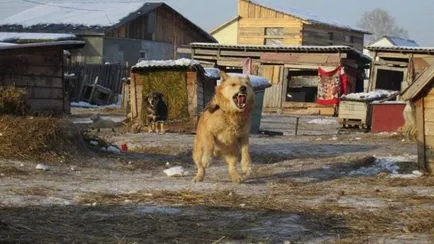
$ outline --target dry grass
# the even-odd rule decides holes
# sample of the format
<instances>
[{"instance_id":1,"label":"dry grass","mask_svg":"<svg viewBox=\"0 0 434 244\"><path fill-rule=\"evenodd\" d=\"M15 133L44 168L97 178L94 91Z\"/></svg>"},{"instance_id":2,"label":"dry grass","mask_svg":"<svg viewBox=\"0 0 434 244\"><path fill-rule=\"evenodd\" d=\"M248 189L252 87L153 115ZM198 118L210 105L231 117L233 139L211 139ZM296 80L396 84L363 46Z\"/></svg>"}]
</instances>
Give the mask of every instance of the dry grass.
<instances>
[{"instance_id":1,"label":"dry grass","mask_svg":"<svg viewBox=\"0 0 434 244\"><path fill-rule=\"evenodd\" d=\"M129 194L110 194L92 193L81 197L78 203L85 204L96 203L109 204L121 204L126 202L139 203L174 204L193 205L219 207L226 207L236 209L265 210L281 211L306 215L323 216L315 221L321 222L324 228L339 229L346 229L347 234L362 235L393 233L427 233L434 234L434 212L428 208L423 207L423 204L433 204L434 200L433 196L421 196L402 193L397 194L388 190L376 191L373 185L367 185L365 191L358 189L351 190L351 185L360 185L361 183L359 179L346 178L318 184L308 184L293 182L281 181L274 184L269 194L265 196L252 195L248 196L240 195L230 191L220 191L209 193L203 193L188 191L175 192L165 191L140 192ZM340 205L337 201L343 196L353 196L379 199L393 204L385 208L366 209L359 207L351 207ZM327 219L339 219L340 223L335 226L327 226ZM421 177L421 182L429 181L429 185L431 179ZM341 189L345 184L348 184L347 188ZM324 199L315 203L315 199ZM365 181L372 183L372 178ZM393 203L397 204L401 207L396 207ZM384 178L378 181L383 182ZM334 189L335 193L329 190Z\"/></svg>"},{"instance_id":2,"label":"dry grass","mask_svg":"<svg viewBox=\"0 0 434 244\"><path fill-rule=\"evenodd\" d=\"M87 149L83 142L81 134L77 128L69 121L65 119L46 117L19 117L7 116L0 116L0 157L23 160L50 161L56 162L68 160L74 156L87 153Z\"/></svg>"},{"instance_id":3,"label":"dry grass","mask_svg":"<svg viewBox=\"0 0 434 244\"><path fill-rule=\"evenodd\" d=\"M42 196L46 197L51 196L57 191L54 189L53 189L45 187L30 187L26 188L19 188L10 190L10 192L11 192L17 195L30 196Z\"/></svg>"},{"instance_id":4,"label":"dry grass","mask_svg":"<svg viewBox=\"0 0 434 244\"><path fill-rule=\"evenodd\" d=\"M29 110L29 106L26 103L26 94L25 89L21 89L13 87L0 87L0 114L20 115L24 115L28 114Z\"/></svg>"},{"instance_id":5,"label":"dry grass","mask_svg":"<svg viewBox=\"0 0 434 244\"><path fill-rule=\"evenodd\" d=\"M9 176L22 176L29 175L29 172L24 170L22 170L16 167L12 166L4 166L0 165L0 175Z\"/></svg>"}]
</instances>

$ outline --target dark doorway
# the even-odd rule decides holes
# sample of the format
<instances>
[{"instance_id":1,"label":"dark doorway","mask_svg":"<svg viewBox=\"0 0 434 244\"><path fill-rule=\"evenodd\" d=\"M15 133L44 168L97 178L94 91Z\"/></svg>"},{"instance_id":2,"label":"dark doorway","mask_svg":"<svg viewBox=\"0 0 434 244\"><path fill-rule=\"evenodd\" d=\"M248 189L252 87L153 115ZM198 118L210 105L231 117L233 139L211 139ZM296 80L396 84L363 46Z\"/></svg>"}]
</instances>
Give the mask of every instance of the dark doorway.
<instances>
[{"instance_id":1,"label":"dark doorway","mask_svg":"<svg viewBox=\"0 0 434 244\"><path fill-rule=\"evenodd\" d=\"M296 71L289 71L288 76L288 86L286 98L286 101L291 102L315 102L317 97L318 83L318 70L298 70Z\"/></svg>"},{"instance_id":2,"label":"dark doorway","mask_svg":"<svg viewBox=\"0 0 434 244\"><path fill-rule=\"evenodd\" d=\"M401 71L394 71L390 70L378 69L377 72L376 89L380 89L391 90L400 91L401 89L401 84L404 78L404 73Z\"/></svg>"}]
</instances>

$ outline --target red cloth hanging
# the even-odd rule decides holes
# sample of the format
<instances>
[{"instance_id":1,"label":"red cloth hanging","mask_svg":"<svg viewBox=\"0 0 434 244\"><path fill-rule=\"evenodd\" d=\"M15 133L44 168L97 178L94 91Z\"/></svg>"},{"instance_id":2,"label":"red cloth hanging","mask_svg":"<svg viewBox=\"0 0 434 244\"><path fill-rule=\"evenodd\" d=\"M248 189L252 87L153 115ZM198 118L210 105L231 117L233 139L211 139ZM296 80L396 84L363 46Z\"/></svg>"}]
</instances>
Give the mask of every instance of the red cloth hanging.
<instances>
[{"instance_id":1,"label":"red cloth hanging","mask_svg":"<svg viewBox=\"0 0 434 244\"><path fill-rule=\"evenodd\" d=\"M317 103L323 105L337 105L339 102L339 98L342 94L346 94L348 91L348 78L344 71L340 66L335 69L330 71L323 70L320 66L318 69L318 73L319 79L318 86Z\"/></svg>"}]
</instances>

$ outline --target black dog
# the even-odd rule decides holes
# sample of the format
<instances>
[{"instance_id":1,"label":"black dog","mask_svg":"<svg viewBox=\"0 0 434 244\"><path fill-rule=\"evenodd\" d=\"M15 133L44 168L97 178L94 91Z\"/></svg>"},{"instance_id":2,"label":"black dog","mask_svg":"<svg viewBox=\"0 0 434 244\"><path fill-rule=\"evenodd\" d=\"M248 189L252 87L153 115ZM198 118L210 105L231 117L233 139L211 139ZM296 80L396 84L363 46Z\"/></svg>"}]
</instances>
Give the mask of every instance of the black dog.
<instances>
[{"instance_id":1,"label":"black dog","mask_svg":"<svg viewBox=\"0 0 434 244\"><path fill-rule=\"evenodd\" d=\"M146 96L148 116L147 114L148 130L148 132L157 132L164 133L165 131L164 127L164 123L167 119L168 113L168 109L166 104L163 99L163 94L156 92L152 92L147 96Z\"/></svg>"}]
</instances>

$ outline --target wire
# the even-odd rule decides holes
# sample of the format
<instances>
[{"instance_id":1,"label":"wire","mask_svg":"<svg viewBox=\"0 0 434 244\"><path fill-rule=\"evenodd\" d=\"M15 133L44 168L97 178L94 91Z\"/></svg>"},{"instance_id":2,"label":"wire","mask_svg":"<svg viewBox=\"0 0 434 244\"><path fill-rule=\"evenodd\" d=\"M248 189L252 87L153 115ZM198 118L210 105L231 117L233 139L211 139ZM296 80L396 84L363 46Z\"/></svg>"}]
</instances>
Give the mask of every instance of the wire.
<instances>
[{"instance_id":1,"label":"wire","mask_svg":"<svg viewBox=\"0 0 434 244\"><path fill-rule=\"evenodd\" d=\"M69 9L78 10L86 11L97 12L104 12L105 16L107 19L109 23L113 24L113 23L110 19L106 11L105 10L95 9L77 8L78 7L64 6L55 4L45 3L35 1L31 0L22 0L22 1L34 4L40 5L51 6L59 8Z\"/></svg>"}]
</instances>

